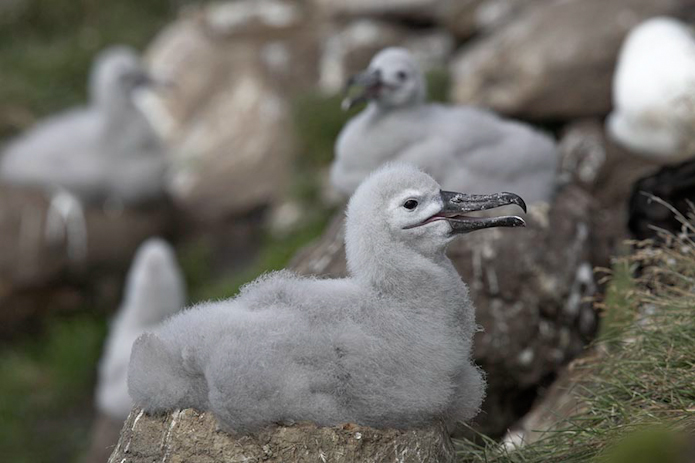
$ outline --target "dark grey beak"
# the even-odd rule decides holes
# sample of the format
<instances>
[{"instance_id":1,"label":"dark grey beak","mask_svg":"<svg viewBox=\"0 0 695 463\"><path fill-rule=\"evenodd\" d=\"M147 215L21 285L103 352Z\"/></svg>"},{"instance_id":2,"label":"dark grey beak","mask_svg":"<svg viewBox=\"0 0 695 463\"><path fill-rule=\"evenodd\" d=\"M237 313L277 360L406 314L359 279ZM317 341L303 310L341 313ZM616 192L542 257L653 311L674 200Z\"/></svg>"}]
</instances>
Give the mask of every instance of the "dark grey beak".
<instances>
[{"instance_id":1,"label":"dark grey beak","mask_svg":"<svg viewBox=\"0 0 695 463\"><path fill-rule=\"evenodd\" d=\"M442 210L431 219L443 219L448 221L452 228L452 234L459 234L486 228L499 227L516 227L525 226L524 220L516 216L484 217L472 217L463 215L468 212L483 211L507 205L517 205L526 213L526 205L522 198L515 194L506 192L487 195L470 195L446 191L441 191L441 197L444 205Z\"/></svg>"},{"instance_id":2,"label":"dark grey beak","mask_svg":"<svg viewBox=\"0 0 695 463\"><path fill-rule=\"evenodd\" d=\"M381 79L381 75L379 70L369 70L370 69L350 77L347 82L344 93L345 96L341 104L342 111L347 111L359 104L367 101L371 98L376 97L383 83ZM356 89L353 93L352 89Z\"/></svg>"},{"instance_id":3,"label":"dark grey beak","mask_svg":"<svg viewBox=\"0 0 695 463\"><path fill-rule=\"evenodd\" d=\"M138 72L140 73L131 74L130 79L130 83L133 89L144 88L150 88L168 90L175 88L175 85L173 81L154 77L150 74L146 72Z\"/></svg>"},{"instance_id":4,"label":"dark grey beak","mask_svg":"<svg viewBox=\"0 0 695 463\"><path fill-rule=\"evenodd\" d=\"M158 85L159 83L148 74L143 72L141 73L133 74L131 77L131 84L133 88L149 87Z\"/></svg>"}]
</instances>

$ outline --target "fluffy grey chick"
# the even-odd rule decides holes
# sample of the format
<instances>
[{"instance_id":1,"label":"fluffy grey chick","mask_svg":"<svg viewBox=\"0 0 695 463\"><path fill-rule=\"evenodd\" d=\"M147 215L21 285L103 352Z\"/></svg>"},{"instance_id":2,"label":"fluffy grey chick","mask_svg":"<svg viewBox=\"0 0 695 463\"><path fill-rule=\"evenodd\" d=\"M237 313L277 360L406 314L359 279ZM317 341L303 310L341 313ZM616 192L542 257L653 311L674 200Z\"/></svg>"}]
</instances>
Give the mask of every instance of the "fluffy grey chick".
<instances>
[{"instance_id":1,"label":"fluffy grey chick","mask_svg":"<svg viewBox=\"0 0 695 463\"><path fill-rule=\"evenodd\" d=\"M96 405L98 410L114 419L125 420L133 405L127 389L127 371L133 342L145 331L152 328L184 307L185 303L185 284L173 250L167 242L158 238L151 238L144 242L138 249L127 277L124 299L110 327L109 335L106 341L103 355L99 364L99 375L96 393Z\"/></svg>"},{"instance_id":2,"label":"fluffy grey chick","mask_svg":"<svg viewBox=\"0 0 695 463\"><path fill-rule=\"evenodd\" d=\"M331 170L331 182L336 189L345 194L351 194L368 174L387 161L394 160L410 162L420 167L435 178L444 188L479 193L490 193L506 189L517 192L528 202L551 200L556 184L556 166L558 156L555 143L551 138L523 123L503 119L489 111L472 107L443 105L426 102L426 83L422 72L408 51L401 48L387 48L375 55L366 71L352 78L348 87L359 86L362 91L345 99L344 106L350 107L361 101L369 101L368 106L348 122L338 137L335 147L335 158Z\"/></svg>"},{"instance_id":3,"label":"fluffy grey chick","mask_svg":"<svg viewBox=\"0 0 695 463\"><path fill-rule=\"evenodd\" d=\"M120 46L107 49L99 54L94 63L90 77L90 104L86 107L74 109L46 119L10 143L6 148L0 160L0 180L9 183L43 188L49 191L66 190L75 195L84 203L98 203L108 200L127 205L139 204L161 198L164 194L166 162L163 145L144 115L137 108L134 101L135 92L154 82L149 77L135 52L130 48Z\"/></svg>"},{"instance_id":4,"label":"fluffy grey chick","mask_svg":"<svg viewBox=\"0 0 695 463\"><path fill-rule=\"evenodd\" d=\"M299 277L287 271L269 274L244 287L237 298L196 306L173 317L134 344L128 375L129 390L136 404L148 412L190 407L213 411L226 431L247 433L272 423L308 420L323 425L351 422L380 427L411 427L442 418L449 424L475 416L484 396L484 377L470 358L475 325L474 310L466 287L445 254L446 245L458 234L487 227L524 225L519 217L473 218L459 216L465 212L524 202L518 196L508 193L486 196L470 196L442 191L431 177L410 165L389 165L366 180L350 200L347 213L346 249L350 276L344 279L316 279Z\"/></svg>"}]
</instances>

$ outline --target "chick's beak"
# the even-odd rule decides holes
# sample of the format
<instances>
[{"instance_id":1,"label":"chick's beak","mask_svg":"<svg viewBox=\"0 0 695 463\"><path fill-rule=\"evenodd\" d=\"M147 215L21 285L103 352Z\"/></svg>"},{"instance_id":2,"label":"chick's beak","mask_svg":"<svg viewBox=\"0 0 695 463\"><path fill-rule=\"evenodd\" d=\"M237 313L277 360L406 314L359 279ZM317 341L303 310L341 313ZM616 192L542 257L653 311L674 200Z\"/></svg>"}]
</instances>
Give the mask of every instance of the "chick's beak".
<instances>
[{"instance_id":1,"label":"chick's beak","mask_svg":"<svg viewBox=\"0 0 695 463\"><path fill-rule=\"evenodd\" d=\"M522 198L515 194L506 192L487 195L471 195L446 191L439 192L443 203L443 209L429 220L447 220L452 229L452 234L461 234L480 229L496 227L516 227L525 226L524 220L517 216L481 217L474 217L463 215L468 212L482 211L508 205L517 205L526 213L526 205Z\"/></svg>"},{"instance_id":2,"label":"chick's beak","mask_svg":"<svg viewBox=\"0 0 695 463\"><path fill-rule=\"evenodd\" d=\"M348 79L344 92L345 96L341 104L341 108L345 111L349 110L359 104L367 101L377 95L383 83L381 79L381 73L377 70L368 70L352 76ZM351 91L356 88L354 92Z\"/></svg>"},{"instance_id":3,"label":"chick's beak","mask_svg":"<svg viewBox=\"0 0 695 463\"><path fill-rule=\"evenodd\" d=\"M159 84L150 74L143 72L132 75L132 83L134 88L140 88L156 86Z\"/></svg>"}]
</instances>

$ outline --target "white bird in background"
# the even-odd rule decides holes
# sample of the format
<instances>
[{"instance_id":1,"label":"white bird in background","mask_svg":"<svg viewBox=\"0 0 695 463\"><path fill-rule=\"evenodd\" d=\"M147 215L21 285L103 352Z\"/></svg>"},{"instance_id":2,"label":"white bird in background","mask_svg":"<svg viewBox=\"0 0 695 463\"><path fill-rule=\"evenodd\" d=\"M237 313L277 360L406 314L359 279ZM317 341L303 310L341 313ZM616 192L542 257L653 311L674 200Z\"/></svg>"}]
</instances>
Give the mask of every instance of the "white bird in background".
<instances>
[{"instance_id":1,"label":"white bird in background","mask_svg":"<svg viewBox=\"0 0 695 463\"><path fill-rule=\"evenodd\" d=\"M558 156L554 140L525 124L500 118L491 112L478 108L427 103L425 79L422 72L408 51L401 48L386 48L373 58L367 70L351 79L348 88L359 85L361 92L344 100L344 109L363 101L368 101L368 107L351 119L341 132L335 146L335 158L331 170L331 182L336 189L345 194L350 194L368 174L387 161L394 160L410 162L422 168L447 189L486 193L507 189L517 192L528 202L549 201L555 191Z\"/></svg>"},{"instance_id":2,"label":"white bird in background","mask_svg":"<svg viewBox=\"0 0 695 463\"><path fill-rule=\"evenodd\" d=\"M519 217L466 217L467 212L515 204L525 208L523 201L515 194L467 195L443 191L431 177L414 167L405 164L388 166L371 175L352 196L347 210L346 249L350 277L342 279L303 278L286 271L269 274L244 287L237 298L199 305L179 314L135 342L129 367L128 386L136 405L149 413L189 407L213 411L225 430L246 434L272 423L311 420L322 426L350 422L379 427L411 427L442 419L449 425L475 416L484 396L484 377L470 358L475 325L474 310L464 283L445 254L445 247L456 235L488 227L525 225Z\"/></svg>"},{"instance_id":3,"label":"white bird in background","mask_svg":"<svg viewBox=\"0 0 695 463\"><path fill-rule=\"evenodd\" d=\"M169 244L159 238L150 238L139 247L127 277L124 299L111 325L102 358L99 364L99 376L96 394L96 404L99 411L116 420L126 420L133 404L127 390L127 370L133 343L141 334L155 326L184 307L185 303L185 284L173 250Z\"/></svg>"},{"instance_id":4,"label":"white bird in background","mask_svg":"<svg viewBox=\"0 0 695 463\"><path fill-rule=\"evenodd\" d=\"M695 156L695 35L693 29L680 21L665 17L656 17L643 22L631 31L623 43L613 81L613 111L607 121L607 129L612 138L635 153L662 163L676 163Z\"/></svg>"},{"instance_id":5,"label":"white bird in background","mask_svg":"<svg viewBox=\"0 0 695 463\"><path fill-rule=\"evenodd\" d=\"M120 46L107 49L99 54L93 65L89 83L90 103L87 107L74 109L47 119L9 143L0 159L0 182L43 188L50 193L60 190L73 194L84 204L99 204L108 201L120 205L136 205L160 199L164 196L165 176L167 161L162 142L134 102L137 92L153 83L135 52L130 48Z\"/></svg>"}]
</instances>

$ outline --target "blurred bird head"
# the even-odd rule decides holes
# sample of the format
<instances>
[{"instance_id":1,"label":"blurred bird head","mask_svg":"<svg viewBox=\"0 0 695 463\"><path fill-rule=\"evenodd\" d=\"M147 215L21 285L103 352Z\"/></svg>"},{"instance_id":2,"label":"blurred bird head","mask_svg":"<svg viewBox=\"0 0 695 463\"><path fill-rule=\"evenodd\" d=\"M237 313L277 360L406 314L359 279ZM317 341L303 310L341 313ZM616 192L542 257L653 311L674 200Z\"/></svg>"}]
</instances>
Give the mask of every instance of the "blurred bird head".
<instances>
[{"instance_id":1,"label":"blurred bird head","mask_svg":"<svg viewBox=\"0 0 695 463\"><path fill-rule=\"evenodd\" d=\"M157 323L180 310L185 303L185 284L172 247L165 240L158 238L150 238L140 245L134 258L127 279L124 307L129 311L128 319L140 326L148 326Z\"/></svg>"},{"instance_id":2,"label":"blurred bird head","mask_svg":"<svg viewBox=\"0 0 695 463\"><path fill-rule=\"evenodd\" d=\"M368 68L364 71L351 77L348 81L346 88L346 96L342 103L343 110L347 110L362 102L373 102L383 108L396 108L423 103L426 98L426 83L422 72L409 51L403 48L392 47L383 50L373 57Z\"/></svg>"},{"instance_id":3,"label":"blurred bird head","mask_svg":"<svg viewBox=\"0 0 695 463\"><path fill-rule=\"evenodd\" d=\"M518 216L476 217L467 214L476 211L482 211L508 205L516 205L526 212L526 205L520 197L512 193L500 193L488 195L473 195L440 190L440 185L427 174L408 164L390 164L375 172L362 183L350 200L347 212L346 244L348 256L364 252L372 243L382 251L397 252L405 246L427 257L440 253L455 236L477 230L494 227L523 227L526 223ZM379 254L373 249L367 249L371 254Z\"/></svg>"},{"instance_id":4,"label":"blurred bird head","mask_svg":"<svg viewBox=\"0 0 695 463\"><path fill-rule=\"evenodd\" d=\"M90 80L90 89L92 101L99 107L109 108L116 106L133 105L134 94L136 90L152 86L157 83L147 72L134 49L123 46L115 46L106 49L99 53L93 64Z\"/></svg>"}]
</instances>

